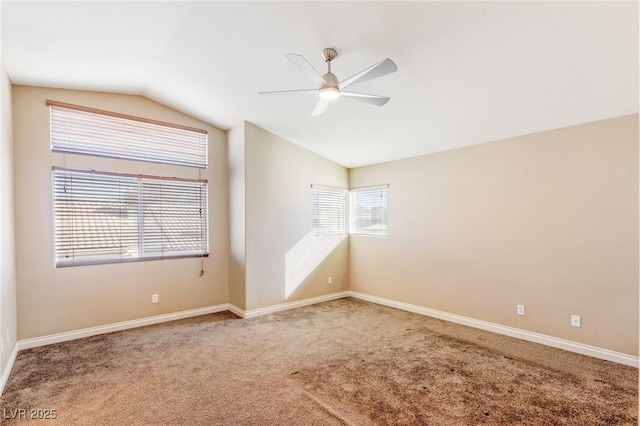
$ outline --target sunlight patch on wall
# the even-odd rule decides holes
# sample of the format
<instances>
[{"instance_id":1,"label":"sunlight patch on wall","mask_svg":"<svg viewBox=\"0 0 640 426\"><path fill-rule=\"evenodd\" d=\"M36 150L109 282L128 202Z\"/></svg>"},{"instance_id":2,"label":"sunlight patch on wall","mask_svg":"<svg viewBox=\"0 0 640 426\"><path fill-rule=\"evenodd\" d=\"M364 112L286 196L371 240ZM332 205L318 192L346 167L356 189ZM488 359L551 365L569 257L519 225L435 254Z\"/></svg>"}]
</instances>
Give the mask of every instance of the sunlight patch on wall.
<instances>
[{"instance_id":1,"label":"sunlight patch on wall","mask_svg":"<svg viewBox=\"0 0 640 426\"><path fill-rule=\"evenodd\" d=\"M317 266L346 238L347 234L337 235L314 235L314 231L311 231L285 255L285 297L288 299Z\"/></svg>"}]
</instances>

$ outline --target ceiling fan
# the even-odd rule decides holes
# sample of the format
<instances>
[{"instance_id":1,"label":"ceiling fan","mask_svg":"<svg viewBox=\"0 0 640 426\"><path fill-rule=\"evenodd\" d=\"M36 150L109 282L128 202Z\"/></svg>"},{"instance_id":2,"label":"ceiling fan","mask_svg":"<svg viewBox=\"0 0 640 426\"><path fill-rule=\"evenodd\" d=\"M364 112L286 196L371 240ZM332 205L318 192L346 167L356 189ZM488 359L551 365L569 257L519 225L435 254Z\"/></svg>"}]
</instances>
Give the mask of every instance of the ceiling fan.
<instances>
[{"instance_id":1,"label":"ceiling fan","mask_svg":"<svg viewBox=\"0 0 640 426\"><path fill-rule=\"evenodd\" d=\"M374 95L345 91L346 87L397 71L397 66L391 59L387 58L340 82L337 77L331 70L331 63L337 56L337 51L332 48L324 48L321 55L327 64L328 72L322 76L302 55L294 54L286 54L285 56L310 77L318 85L317 89L288 90L282 91L259 92L259 94L271 95L292 94L315 94L320 98L312 114L315 116L324 113L330 101L342 96L377 106L384 106L390 98L385 96Z\"/></svg>"}]
</instances>

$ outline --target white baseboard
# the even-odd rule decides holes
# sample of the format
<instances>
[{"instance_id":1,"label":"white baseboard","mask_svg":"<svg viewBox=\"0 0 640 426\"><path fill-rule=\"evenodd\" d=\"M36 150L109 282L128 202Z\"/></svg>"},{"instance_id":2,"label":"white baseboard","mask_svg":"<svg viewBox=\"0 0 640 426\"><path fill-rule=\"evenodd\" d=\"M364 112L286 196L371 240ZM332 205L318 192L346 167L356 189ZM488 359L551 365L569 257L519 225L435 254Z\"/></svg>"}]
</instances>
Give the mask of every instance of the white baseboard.
<instances>
[{"instance_id":1,"label":"white baseboard","mask_svg":"<svg viewBox=\"0 0 640 426\"><path fill-rule=\"evenodd\" d=\"M501 334L565 350L638 368L640 363L638 357L597 347L537 333L458 315L384 298L353 291L349 291L350 297L367 301L439 319Z\"/></svg>"},{"instance_id":2,"label":"white baseboard","mask_svg":"<svg viewBox=\"0 0 640 426\"><path fill-rule=\"evenodd\" d=\"M25 349L123 330L171 321L228 310L242 318L250 318L286 310L343 298L351 297L431 317L497 333L606 360L639 368L640 363L638 357L550 336L436 310L393 300L352 291L344 291L326 295L249 310L243 310L229 303L116 323L28 339L20 340L15 344L8 362L0 378L0 396L4 388L16 359L18 351Z\"/></svg>"},{"instance_id":3,"label":"white baseboard","mask_svg":"<svg viewBox=\"0 0 640 426\"><path fill-rule=\"evenodd\" d=\"M28 339L19 340L16 345L18 351L31 348L102 334L150 325L228 310L242 318L250 318L271 313L332 300L349 297L349 291L343 291L326 295L259 308L246 311L228 303L173 313L104 325Z\"/></svg>"},{"instance_id":4,"label":"white baseboard","mask_svg":"<svg viewBox=\"0 0 640 426\"><path fill-rule=\"evenodd\" d=\"M16 359L17 355L19 349L17 344L15 344L12 351L7 364L4 369L0 378L0 396L2 395L5 386L7 382L11 372Z\"/></svg>"},{"instance_id":5,"label":"white baseboard","mask_svg":"<svg viewBox=\"0 0 640 426\"><path fill-rule=\"evenodd\" d=\"M248 310L243 310L233 305L229 305L229 310L235 314L243 318L250 318L286 310L333 300L349 297L350 293L349 291L344 291L315 297L289 302Z\"/></svg>"},{"instance_id":6,"label":"white baseboard","mask_svg":"<svg viewBox=\"0 0 640 426\"><path fill-rule=\"evenodd\" d=\"M150 325L171 321L228 310L230 306L226 303L223 304L183 311L138 319L82 329L33 338L20 340L17 342L16 347L21 350L56 343L112 332Z\"/></svg>"},{"instance_id":7,"label":"white baseboard","mask_svg":"<svg viewBox=\"0 0 640 426\"><path fill-rule=\"evenodd\" d=\"M228 306L228 310L241 318L245 318L245 315L246 311L242 310L244 309L239 308L234 305L229 303Z\"/></svg>"}]
</instances>

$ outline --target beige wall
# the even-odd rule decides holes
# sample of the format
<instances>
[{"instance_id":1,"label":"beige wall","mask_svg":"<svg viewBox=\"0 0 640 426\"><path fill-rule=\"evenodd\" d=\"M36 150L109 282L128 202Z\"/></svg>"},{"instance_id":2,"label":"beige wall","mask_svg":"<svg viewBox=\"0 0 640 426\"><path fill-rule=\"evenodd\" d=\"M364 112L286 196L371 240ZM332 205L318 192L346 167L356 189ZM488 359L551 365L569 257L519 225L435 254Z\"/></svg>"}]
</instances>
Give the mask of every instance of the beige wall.
<instances>
[{"instance_id":1,"label":"beige wall","mask_svg":"<svg viewBox=\"0 0 640 426\"><path fill-rule=\"evenodd\" d=\"M15 261L14 230L13 161L12 132L12 110L11 99L12 87L3 64L0 59L0 194L0 339L3 343L3 350L0 356L0 377L4 372L17 339L16 306Z\"/></svg>"},{"instance_id":2,"label":"beige wall","mask_svg":"<svg viewBox=\"0 0 640 426\"><path fill-rule=\"evenodd\" d=\"M246 293L245 278L246 263L245 200L245 122L244 122L228 131L228 158L229 182L230 230L229 277L229 303L241 309L246 309Z\"/></svg>"},{"instance_id":3,"label":"beige wall","mask_svg":"<svg viewBox=\"0 0 640 426\"><path fill-rule=\"evenodd\" d=\"M242 309L249 310L349 289L630 354L638 355L638 115L634 115L347 171L342 167L247 122L226 133L143 97L18 86L12 88L3 68L0 189L1 275L0 331L5 342L2 364L3 369L17 337L22 339L229 302ZM201 175L210 181L210 257L205 260L205 276L199 277L199 259L183 259L54 269L52 238L51 166L197 178L199 172L190 168L54 153L49 150L49 117L46 98L204 128L209 131L210 167ZM389 183L389 237L383 238L352 237L339 243L304 279L291 294L286 294L287 256L304 242L307 253L313 253L311 184L355 187ZM569 324L570 314L582 315L583 327L573 329ZM515 304L526 304L527 316L515 315ZM160 293L160 304L150 304L151 293ZM15 252L12 242L15 206ZM11 340L7 346L6 328Z\"/></svg>"},{"instance_id":4,"label":"beige wall","mask_svg":"<svg viewBox=\"0 0 640 426\"><path fill-rule=\"evenodd\" d=\"M311 184L317 184L348 187L348 173L345 168L289 142L254 125L246 123L245 131L246 187L246 309L254 309L291 301L348 290L348 239L343 240L306 278L288 298L285 292L285 261L287 254L302 241L308 242L306 253L314 253L316 240L305 238L312 230L312 199ZM326 280L331 275L334 284L329 285Z\"/></svg>"},{"instance_id":5,"label":"beige wall","mask_svg":"<svg viewBox=\"0 0 640 426\"><path fill-rule=\"evenodd\" d=\"M228 192L226 140L225 132L142 97L79 91L58 90L14 85L13 96L14 131L16 270L18 313L18 338L23 339L224 303L228 302ZM201 173L209 182L209 208L210 256L204 260L205 275L200 277L200 259L182 259L61 268L53 267L51 176L51 166L194 178L198 177L198 170L192 168L68 154L52 153L49 147L49 110L45 103L46 99L87 106L202 128L209 131L209 168ZM151 304L151 293L159 293L159 303Z\"/></svg>"},{"instance_id":6,"label":"beige wall","mask_svg":"<svg viewBox=\"0 0 640 426\"><path fill-rule=\"evenodd\" d=\"M632 355L638 355L638 193L638 115L632 115L404 160L350 170L350 187L389 183L389 236L385 238L350 237L350 289L356 291L570 340ZM582 315L582 328L570 327L570 314ZM526 316L516 316L516 304L526 304Z\"/></svg>"}]
</instances>

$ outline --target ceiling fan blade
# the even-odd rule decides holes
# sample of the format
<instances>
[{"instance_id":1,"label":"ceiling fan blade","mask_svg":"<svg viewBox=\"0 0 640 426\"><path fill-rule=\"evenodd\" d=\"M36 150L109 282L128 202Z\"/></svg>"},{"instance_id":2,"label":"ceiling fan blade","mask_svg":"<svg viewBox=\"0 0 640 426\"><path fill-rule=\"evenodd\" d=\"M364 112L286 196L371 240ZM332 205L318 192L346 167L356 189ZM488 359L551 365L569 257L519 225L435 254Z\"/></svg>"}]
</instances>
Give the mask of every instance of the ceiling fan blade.
<instances>
[{"instance_id":1,"label":"ceiling fan blade","mask_svg":"<svg viewBox=\"0 0 640 426\"><path fill-rule=\"evenodd\" d=\"M262 92L258 92L259 94L266 95L273 95L294 94L294 95L301 94L311 94L318 95L319 89L303 89L299 90L292 90L276 91Z\"/></svg>"},{"instance_id":2,"label":"ceiling fan blade","mask_svg":"<svg viewBox=\"0 0 640 426\"><path fill-rule=\"evenodd\" d=\"M385 96L373 95L352 92L340 91L341 96L347 97L356 100L370 104L378 106L383 106L388 102L390 98Z\"/></svg>"},{"instance_id":3,"label":"ceiling fan blade","mask_svg":"<svg viewBox=\"0 0 640 426\"><path fill-rule=\"evenodd\" d=\"M329 100L321 98L320 98L318 103L316 105L312 114L312 116L315 116L320 115L324 113L329 103Z\"/></svg>"},{"instance_id":4,"label":"ceiling fan blade","mask_svg":"<svg viewBox=\"0 0 640 426\"><path fill-rule=\"evenodd\" d=\"M312 78L315 83L320 87L326 84L325 80L320 74L302 55L294 54L285 54L285 56L307 75Z\"/></svg>"},{"instance_id":5,"label":"ceiling fan blade","mask_svg":"<svg viewBox=\"0 0 640 426\"><path fill-rule=\"evenodd\" d=\"M351 85L359 83L391 73L397 71L397 66L391 59L387 58L358 73L346 79L339 83L339 88L343 89Z\"/></svg>"}]
</instances>

